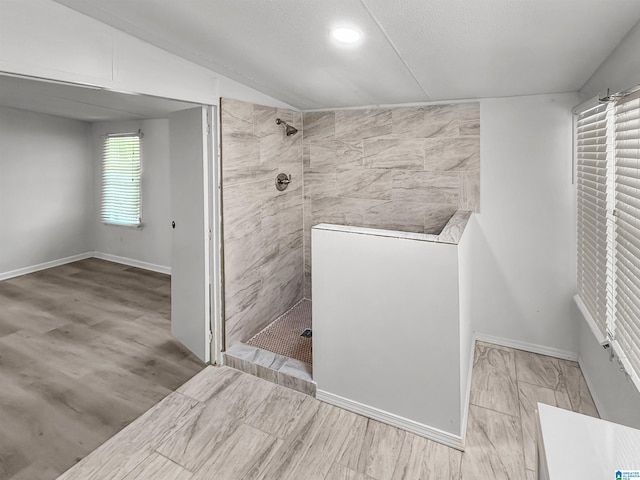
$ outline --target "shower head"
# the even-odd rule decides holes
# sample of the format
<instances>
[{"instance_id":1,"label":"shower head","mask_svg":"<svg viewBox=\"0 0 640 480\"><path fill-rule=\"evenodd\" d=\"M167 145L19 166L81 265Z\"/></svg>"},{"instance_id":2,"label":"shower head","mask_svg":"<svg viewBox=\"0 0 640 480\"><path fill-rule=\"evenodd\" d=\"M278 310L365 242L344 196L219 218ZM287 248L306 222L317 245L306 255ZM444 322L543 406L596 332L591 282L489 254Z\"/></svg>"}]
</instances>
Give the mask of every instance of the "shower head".
<instances>
[{"instance_id":1,"label":"shower head","mask_svg":"<svg viewBox=\"0 0 640 480\"><path fill-rule=\"evenodd\" d=\"M296 128L288 124L284 121L279 118L276 118L276 124L281 125L281 124L285 126L285 131L287 136L290 136L295 134L299 131Z\"/></svg>"}]
</instances>

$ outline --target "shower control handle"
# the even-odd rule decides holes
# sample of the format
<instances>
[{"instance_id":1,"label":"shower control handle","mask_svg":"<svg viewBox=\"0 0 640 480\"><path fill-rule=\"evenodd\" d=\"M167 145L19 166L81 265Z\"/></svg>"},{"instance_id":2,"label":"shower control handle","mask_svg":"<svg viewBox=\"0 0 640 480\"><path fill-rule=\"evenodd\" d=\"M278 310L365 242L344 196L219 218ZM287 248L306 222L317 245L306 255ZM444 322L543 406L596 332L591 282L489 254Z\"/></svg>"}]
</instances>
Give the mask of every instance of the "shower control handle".
<instances>
[{"instance_id":1,"label":"shower control handle","mask_svg":"<svg viewBox=\"0 0 640 480\"><path fill-rule=\"evenodd\" d=\"M282 191L286 189L291 181L291 175L288 175L284 173L281 173L277 175L275 185L278 191Z\"/></svg>"}]
</instances>

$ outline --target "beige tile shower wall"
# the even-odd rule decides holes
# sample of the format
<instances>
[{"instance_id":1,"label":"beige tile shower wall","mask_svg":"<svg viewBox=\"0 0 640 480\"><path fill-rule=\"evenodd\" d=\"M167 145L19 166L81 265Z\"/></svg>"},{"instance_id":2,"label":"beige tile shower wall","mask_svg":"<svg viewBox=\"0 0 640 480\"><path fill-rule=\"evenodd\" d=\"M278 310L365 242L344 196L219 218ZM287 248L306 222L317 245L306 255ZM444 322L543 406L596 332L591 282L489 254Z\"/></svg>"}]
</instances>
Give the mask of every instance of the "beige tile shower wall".
<instances>
[{"instance_id":1,"label":"beige tile shower wall","mask_svg":"<svg viewBox=\"0 0 640 480\"><path fill-rule=\"evenodd\" d=\"M234 100L221 99L221 140L222 150L225 311L226 346L247 340L303 297L303 260L302 113L251 104ZM287 190L280 192L275 188L275 177L280 172L291 174L292 180ZM282 126L275 124L277 117L298 128L299 132L295 135L287 137Z\"/></svg>"},{"instance_id":2,"label":"beige tile shower wall","mask_svg":"<svg viewBox=\"0 0 640 480\"><path fill-rule=\"evenodd\" d=\"M304 113L304 296L311 299L311 227L320 222L427 233L438 233L457 208L479 212L480 139L480 103L464 103L401 108Z\"/></svg>"}]
</instances>

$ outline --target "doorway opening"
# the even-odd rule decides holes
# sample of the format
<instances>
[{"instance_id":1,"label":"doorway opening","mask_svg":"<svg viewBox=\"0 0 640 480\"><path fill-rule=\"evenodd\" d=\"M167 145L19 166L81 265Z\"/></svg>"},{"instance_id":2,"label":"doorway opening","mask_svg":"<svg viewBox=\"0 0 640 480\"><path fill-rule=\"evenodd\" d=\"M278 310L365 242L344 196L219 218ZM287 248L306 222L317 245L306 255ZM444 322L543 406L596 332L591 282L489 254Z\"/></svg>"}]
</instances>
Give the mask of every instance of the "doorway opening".
<instances>
[{"instance_id":1,"label":"doorway opening","mask_svg":"<svg viewBox=\"0 0 640 480\"><path fill-rule=\"evenodd\" d=\"M53 479L202 369L210 361L219 361L211 352L212 320L218 313L216 239L216 200L212 186L217 184L215 107L72 84L0 75L0 212L7 225L0 233L0 348L2 352L0 408L29 423L3 429L11 438L0 435L0 444L10 449L10 470L0 468L0 480L20 474L31 478ZM103 225L99 214L102 200L102 152L106 136L141 131L141 226ZM185 198L194 194L202 204L196 218L192 201L187 207L172 200ZM203 261L194 269L184 268L196 253ZM199 301L197 317L182 307ZM193 297L191 285L197 285L198 295Z\"/></svg>"}]
</instances>

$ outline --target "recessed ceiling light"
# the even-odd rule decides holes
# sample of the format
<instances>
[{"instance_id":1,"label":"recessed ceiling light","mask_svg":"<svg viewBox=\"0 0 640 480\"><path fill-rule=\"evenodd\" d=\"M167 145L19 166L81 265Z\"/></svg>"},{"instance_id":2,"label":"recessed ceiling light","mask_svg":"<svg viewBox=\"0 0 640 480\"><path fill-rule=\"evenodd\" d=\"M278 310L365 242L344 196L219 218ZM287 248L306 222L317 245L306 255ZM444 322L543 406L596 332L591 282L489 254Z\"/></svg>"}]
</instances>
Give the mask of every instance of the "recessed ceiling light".
<instances>
[{"instance_id":1,"label":"recessed ceiling light","mask_svg":"<svg viewBox=\"0 0 640 480\"><path fill-rule=\"evenodd\" d=\"M361 34L356 30L352 28L346 27L340 27L331 30L331 36L339 42L347 44L352 44L357 42L361 39Z\"/></svg>"}]
</instances>

